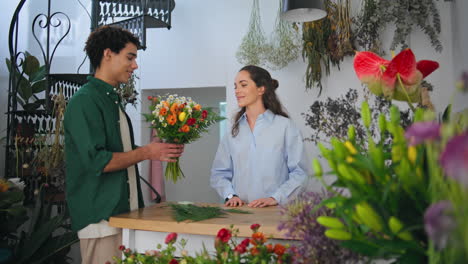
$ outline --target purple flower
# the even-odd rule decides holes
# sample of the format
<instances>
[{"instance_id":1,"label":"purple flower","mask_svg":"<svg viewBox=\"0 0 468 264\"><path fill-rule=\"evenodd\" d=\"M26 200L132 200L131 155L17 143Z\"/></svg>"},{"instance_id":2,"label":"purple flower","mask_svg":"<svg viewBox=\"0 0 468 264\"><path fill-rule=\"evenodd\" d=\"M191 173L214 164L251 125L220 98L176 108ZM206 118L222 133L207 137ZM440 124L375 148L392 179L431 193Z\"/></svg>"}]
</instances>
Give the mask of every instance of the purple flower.
<instances>
[{"instance_id":1,"label":"purple flower","mask_svg":"<svg viewBox=\"0 0 468 264\"><path fill-rule=\"evenodd\" d=\"M303 241L291 250L290 248L290 253L295 257L292 264L312 264L319 263L324 264L347 263L357 263L360 259L359 255L345 248L341 247L339 242L328 238L324 233L326 228L316 222L317 216L332 216L332 210L324 206L317 210L314 210L316 205L320 204L323 200L333 197L333 193L323 191L321 192L304 192L298 195L296 199L291 201L286 205L282 207L281 213L286 216L286 220L280 223L278 230L286 230L286 236Z\"/></svg>"},{"instance_id":2,"label":"purple flower","mask_svg":"<svg viewBox=\"0 0 468 264\"><path fill-rule=\"evenodd\" d=\"M440 124L436 122L431 121L427 122L420 122L414 123L406 130L405 134L405 138L409 141L409 145L414 146L412 145L417 145L427 140L435 140L440 138Z\"/></svg>"},{"instance_id":3,"label":"purple flower","mask_svg":"<svg viewBox=\"0 0 468 264\"><path fill-rule=\"evenodd\" d=\"M462 92L468 92L468 72L464 72L462 73L461 82L461 88Z\"/></svg>"},{"instance_id":4,"label":"purple flower","mask_svg":"<svg viewBox=\"0 0 468 264\"><path fill-rule=\"evenodd\" d=\"M450 139L440 157L440 162L443 168L446 175L456 180L462 184L468 187L468 130L466 132L460 135L454 137Z\"/></svg>"},{"instance_id":5,"label":"purple flower","mask_svg":"<svg viewBox=\"0 0 468 264\"><path fill-rule=\"evenodd\" d=\"M425 230L429 238L434 244L438 249L442 249L446 247L447 243L450 233L455 226L454 220L450 214L452 209L452 204L448 201L444 200L432 204L426 211L424 215L424 220Z\"/></svg>"}]
</instances>

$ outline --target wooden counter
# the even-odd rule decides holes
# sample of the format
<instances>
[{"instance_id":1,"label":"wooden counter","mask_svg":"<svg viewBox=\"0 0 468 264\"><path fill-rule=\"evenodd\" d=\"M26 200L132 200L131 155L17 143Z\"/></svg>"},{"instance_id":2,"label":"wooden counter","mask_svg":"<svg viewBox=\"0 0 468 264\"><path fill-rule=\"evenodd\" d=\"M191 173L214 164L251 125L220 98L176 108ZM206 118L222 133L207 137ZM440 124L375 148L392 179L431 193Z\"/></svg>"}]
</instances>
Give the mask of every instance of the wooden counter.
<instances>
[{"instance_id":1,"label":"wooden counter","mask_svg":"<svg viewBox=\"0 0 468 264\"><path fill-rule=\"evenodd\" d=\"M189 234L215 236L221 228L228 228L232 224L239 229L238 237L249 237L252 235L251 224L257 223L261 225L260 231L264 233L269 238L282 239L286 239L285 232L280 232L277 228L281 219L280 208L277 206L262 208L252 208L245 206L237 208L247 211L252 212L252 214L227 213L223 218L214 218L197 222L186 221L177 223L173 218L172 209L165 203L161 203L153 206L112 217L109 220L111 226L126 229L140 230L160 232L173 232ZM195 205L206 206L217 206L225 208L222 204L201 204L199 203Z\"/></svg>"}]
</instances>

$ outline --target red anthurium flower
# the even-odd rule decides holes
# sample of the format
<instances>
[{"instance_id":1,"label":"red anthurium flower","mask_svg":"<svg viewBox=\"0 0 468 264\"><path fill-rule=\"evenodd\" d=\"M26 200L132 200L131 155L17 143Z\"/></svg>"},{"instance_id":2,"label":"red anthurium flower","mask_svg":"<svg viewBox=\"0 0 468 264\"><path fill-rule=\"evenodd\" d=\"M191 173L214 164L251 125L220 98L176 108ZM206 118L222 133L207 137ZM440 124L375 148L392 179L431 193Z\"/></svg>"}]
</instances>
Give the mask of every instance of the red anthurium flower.
<instances>
[{"instance_id":1,"label":"red anthurium flower","mask_svg":"<svg viewBox=\"0 0 468 264\"><path fill-rule=\"evenodd\" d=\"M413 53L410 49L405 49L392 59L382 77L383 83L383 91L384 95L391 98L395 92L395 88L405 89L408 95L414 94L419 86L421 81L423 77L421 72L417 70L416 65L416 59ZM404 87L401 87L397 77L400 77ZM402 91L404 98L406 96Z\"/></svg>"},{"instance_id":2,"label":"red anthurium flower","mask_svg":"<svg viewBox=\"0 0 468 264\"><path fill-rule=\"evenodd\" d=\"M390 62L371 52L357 52L354 61L354 67L357 75L361 82L368 85L371 92L377 95L384 95L386 98L404 101L408 101L408 96L412 103L420 100L420 84L423 78L430 74L440 66L436 61L424 60L417 62L413 52L409 49L405 49L396 56Z\"/></svg>"},{"instance_id":3,"label":"red anthurium flower","mask_svg":"<svg viewBox=\"0 0 468 264\"><path fill-rule=\"evenodd\" d=\"M439 63L435 61L427 60L422 60L417 62L416 67L422 74L424 78L430 74L434 71L439 68Z\"/></svg>"},{"instance_id":4,"label":"red anthurium flower","mask_svg":"<svg viewBox=\"0 0 468 264\"><path fill-rule=\"evenodd\" d=\"M382 89L381 80L382 76L390 62L380 57L374 53L367 51L357 52L354 61L354 65L355 71L359 79L362 83L367 84L369 88L374 94L378 95L382 95Z\"/></svg>"}]
</instances>

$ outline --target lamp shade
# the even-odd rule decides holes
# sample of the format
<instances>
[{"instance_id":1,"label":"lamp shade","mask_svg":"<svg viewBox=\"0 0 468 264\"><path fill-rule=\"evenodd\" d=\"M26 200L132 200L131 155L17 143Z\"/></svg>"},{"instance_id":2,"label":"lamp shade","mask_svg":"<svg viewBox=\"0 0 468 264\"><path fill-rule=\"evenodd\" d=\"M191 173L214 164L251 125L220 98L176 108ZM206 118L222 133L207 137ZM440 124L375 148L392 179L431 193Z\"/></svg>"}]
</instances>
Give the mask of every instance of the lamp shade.
<instances>
[{"instance_id":1,"label":"lamp shade","mask_svg":"<svg viewBox=\"0 0 468 264\"><path fill-rule=\"evenodd\" d=\"M283 8L281 14L281 19L286 20L292 22L308 22L323 19L327 14L324 8L323 0L283 0L282 4Z\"/></svg>"}]
</instances>

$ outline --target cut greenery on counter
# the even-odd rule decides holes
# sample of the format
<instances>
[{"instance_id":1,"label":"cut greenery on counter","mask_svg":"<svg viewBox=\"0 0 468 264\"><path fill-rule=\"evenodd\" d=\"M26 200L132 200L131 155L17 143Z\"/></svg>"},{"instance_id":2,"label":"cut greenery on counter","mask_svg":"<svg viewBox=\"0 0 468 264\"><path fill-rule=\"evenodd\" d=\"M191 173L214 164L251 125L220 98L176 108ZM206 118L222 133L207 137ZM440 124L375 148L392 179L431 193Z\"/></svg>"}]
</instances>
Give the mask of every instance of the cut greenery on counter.
<instances>
[{"instance_id":1,"label":"cut greenery on counter","mask_svg":"<svg viewBox=\"0 0 468 264\"><path fill-rule=\"evenodd\" d=\"M169 204L173 211L173 216L176 221L179 222L187 220L190 220L195 222L213 218L220 218L229 213L251 214L251 212L243 210L237 209L223 209L219 207L209 206L199 206L191 204Z\"/></svg>"}]
</instances>

